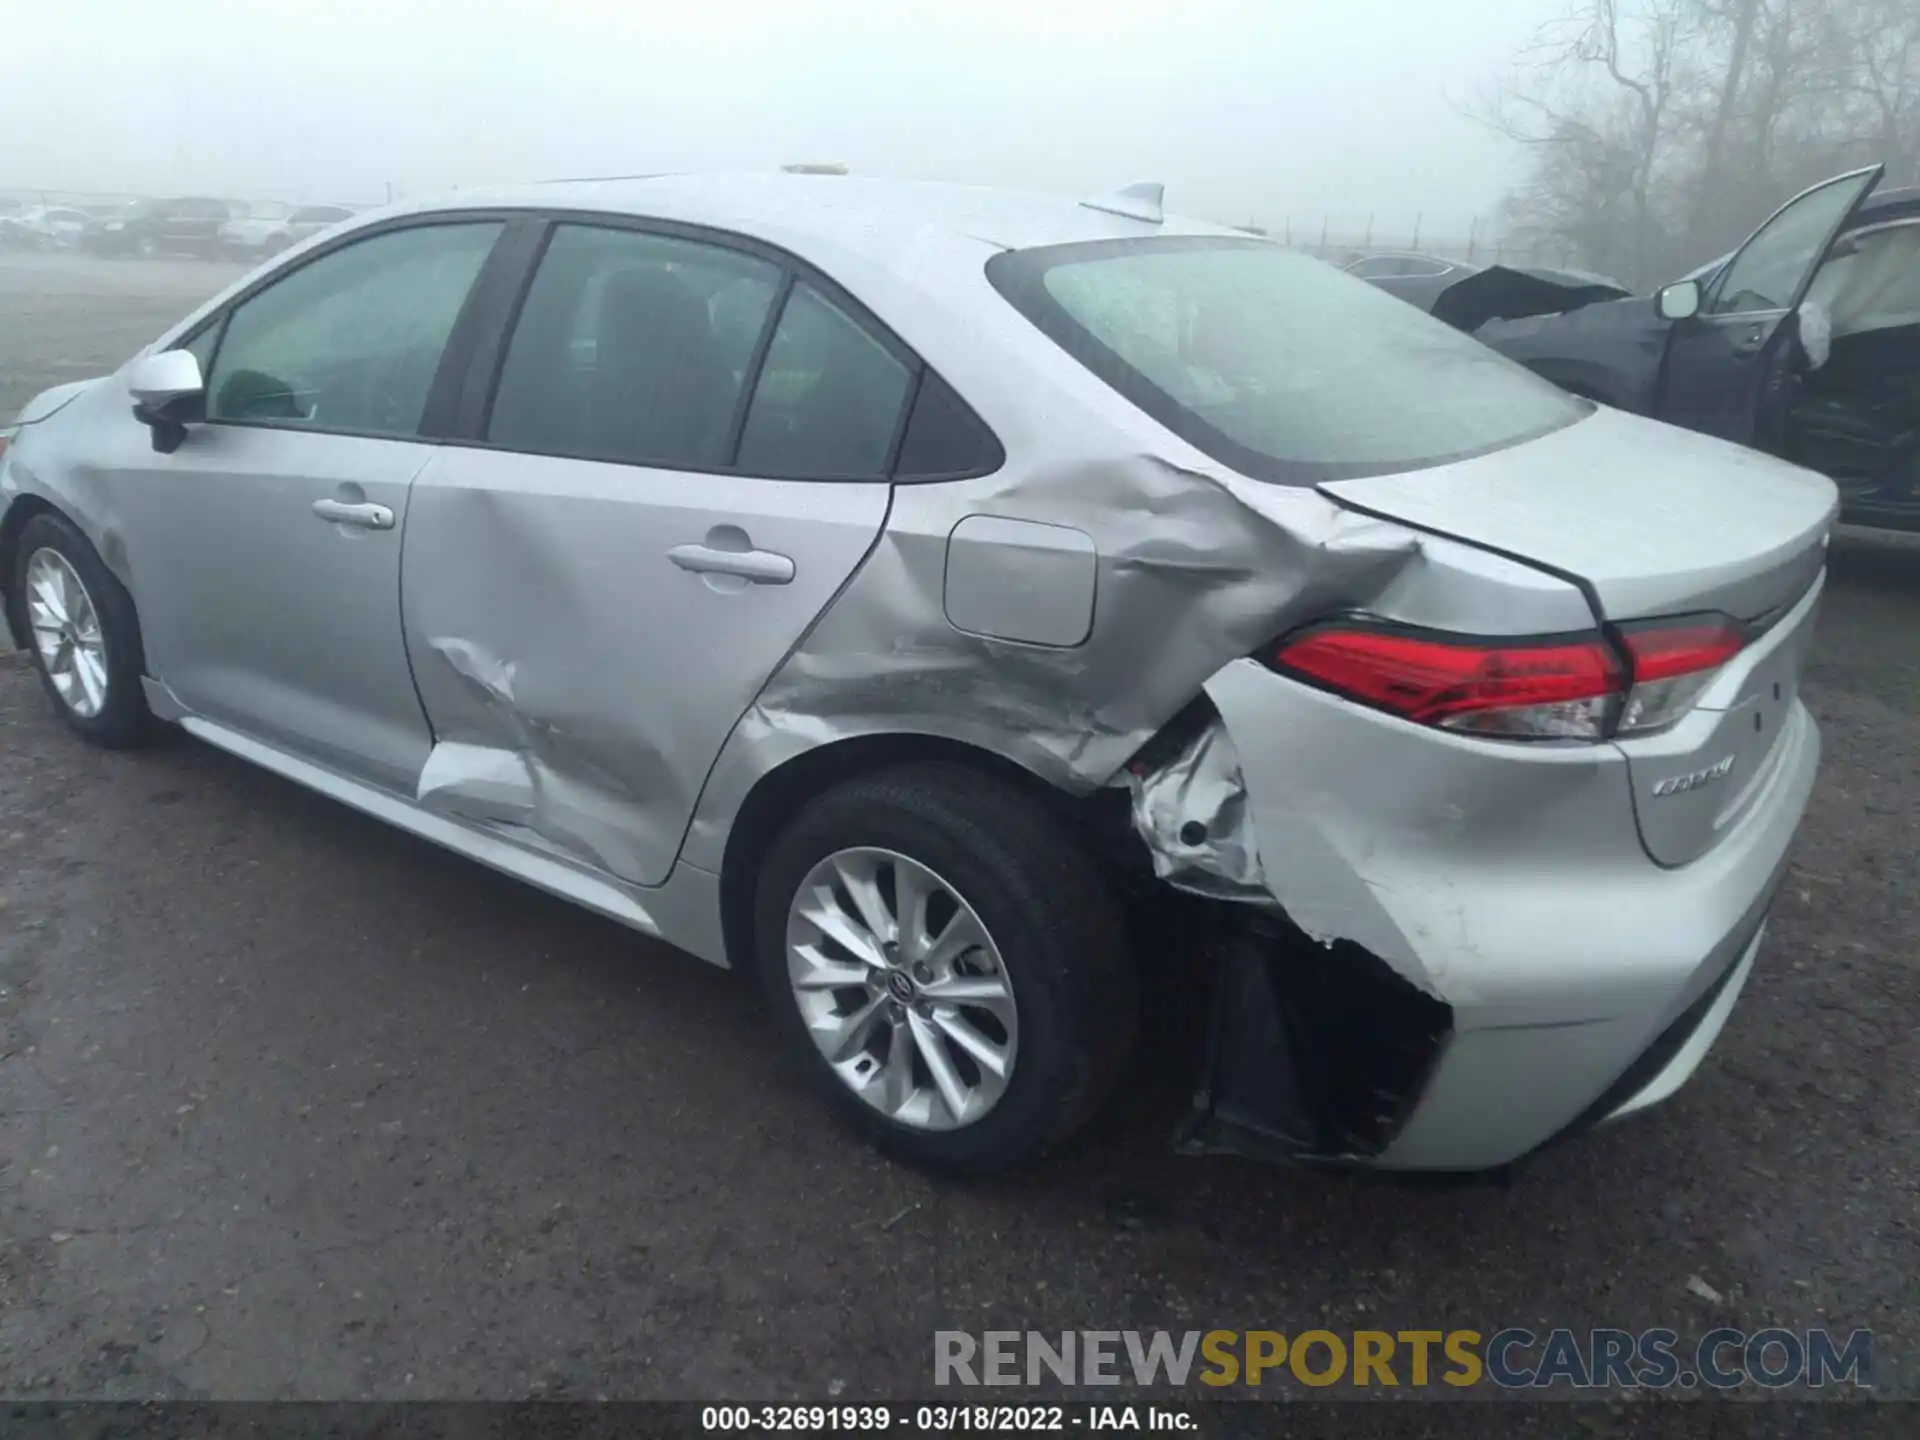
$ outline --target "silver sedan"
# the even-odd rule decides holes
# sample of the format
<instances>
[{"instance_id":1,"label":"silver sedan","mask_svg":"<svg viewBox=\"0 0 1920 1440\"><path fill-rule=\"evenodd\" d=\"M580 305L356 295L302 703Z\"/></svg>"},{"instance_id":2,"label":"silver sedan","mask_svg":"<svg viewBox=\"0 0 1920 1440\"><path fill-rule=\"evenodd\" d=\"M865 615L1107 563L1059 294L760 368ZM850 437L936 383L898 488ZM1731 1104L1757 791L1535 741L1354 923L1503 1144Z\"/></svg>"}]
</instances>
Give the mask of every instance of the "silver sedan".
<instances>
[{"instance_id":1,"label":"silver sedan","mask_svg":"<svg viewBox=\"0 0 1920 1440\"><path fill-rule=\"evenodd\" d=\"M850 1122L893 1154L949 1170L1002 1167L1063 1142L1099 1104L1127 1059L1144 992L1192 983L1213 993L1213 1034L1184 1146L1399 1168L1491 1168L1672 1093L1699 1064L1748 978L1819 754L1797 687L1821 589L1834 486L1780 461L1575 399L1393 297L1267 240L1162 214L1157 186L1091 200L811 175L570 183L393 207L313 237L206 304L109 377L48 390L0 435L0 560L8 625L81 737L122 747L162 722L718 964L756 969L798 1060ZM1145 913L1171 914L1187 945L1149 943Z\"/></svg>"}]
</instances>

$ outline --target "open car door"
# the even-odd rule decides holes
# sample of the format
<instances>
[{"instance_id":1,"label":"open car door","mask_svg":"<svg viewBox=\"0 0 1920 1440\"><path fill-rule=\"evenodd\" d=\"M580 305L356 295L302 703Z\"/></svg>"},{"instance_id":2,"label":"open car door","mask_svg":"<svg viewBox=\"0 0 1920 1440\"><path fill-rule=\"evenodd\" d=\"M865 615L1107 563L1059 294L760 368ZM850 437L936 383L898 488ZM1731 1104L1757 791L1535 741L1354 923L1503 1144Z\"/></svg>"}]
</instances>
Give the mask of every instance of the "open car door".
<instances>
[{"instance_id":1,"label":"open car door","mask_svg":"<svg viewBox=\"0 0 1920 1440\"><path fill-rule=\"evenodd\" d=\"M1833 241L1883 174L1884 166L1876 165L1825 180L1789 201L1758 229L1706 285L1698 314L1674 323L1656 415L1670 422L1745 444L1755 443L1771 394L1786 381L1795 327L1786 323L1802 301Z\"/></svg>"}]
</instances>

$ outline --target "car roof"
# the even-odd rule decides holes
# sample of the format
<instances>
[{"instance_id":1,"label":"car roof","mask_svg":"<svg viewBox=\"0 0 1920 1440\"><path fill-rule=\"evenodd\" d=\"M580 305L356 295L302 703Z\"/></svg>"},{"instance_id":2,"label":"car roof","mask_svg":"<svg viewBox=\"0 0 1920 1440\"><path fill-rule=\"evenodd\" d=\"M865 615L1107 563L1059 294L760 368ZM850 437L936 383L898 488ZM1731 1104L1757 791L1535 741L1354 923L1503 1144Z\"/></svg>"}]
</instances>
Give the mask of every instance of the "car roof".
<instances>
[{"instance_id":1,"label":"car roof","mask_svg":"<svg viewBox=\"0 0 1920 1440\"><path fill-rule=\"evenodd\" d=\"M878 259L896 252L903 241L941 236L1002 249L1162 234L1209 234L1249 239L1233 229L1170 215L1158 224L1093 209L1073 197L993 187L864 177L772 173L764 174L683 174L553 182L497 189L461 191L412 206L387 207L362 218L397 212L488 207L584 210L678 221L735 231L777 243L816 241Z\"/></svg>"},{"instance_id":2,"label":"car roof","mask_svg":"<svg viewBox=\"0 0 1920 1440\"><path fill-rule=\"evenodd\" d=\"M975 305L991 292L984 262L998 251L1081 242L1183 236L1216 236L1244 245L1279 245L1221 226L1168 214L1158 223L1094 208L1073 197L988 187L846 176L762 173L741 175L690 174L557 182L469 189L363 211L353 216L351 233L389 221L445 213L524 210L575 211L681 223L744 236L786 252L827 274L882 317L901 339L930 360L980 325ZM203 304L157 343L170 344L252 281L243 279Z\"/></svg>"}]
</instances>

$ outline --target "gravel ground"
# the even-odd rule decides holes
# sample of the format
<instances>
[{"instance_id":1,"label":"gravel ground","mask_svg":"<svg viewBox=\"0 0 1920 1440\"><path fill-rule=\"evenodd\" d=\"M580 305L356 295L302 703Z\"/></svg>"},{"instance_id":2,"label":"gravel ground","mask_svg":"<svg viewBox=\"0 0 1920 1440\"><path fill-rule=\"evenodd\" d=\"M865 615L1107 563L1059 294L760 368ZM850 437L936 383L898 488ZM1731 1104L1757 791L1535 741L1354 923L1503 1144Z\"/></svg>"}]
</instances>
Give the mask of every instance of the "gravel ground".
<instances>
[{"instance_id":1,"label":"gravel ground","mask_svg":"<svg viewBox=\"0 0 1920 1440\"><path fill-rule=\"evenodd\" d=\"M926 1394L936 1328L1395 1328L1819 1326L1872 1328L1880 1394L1920 1395L1916 1176L1920 1176L1920 912L1911 883L1920 836L1920 544L1854 533L1842 537L1806 694L1827 736L1824 771L1762 962L1718 1049L1668 1107L1562 1147L1504 1187L1417 1187L1168 1155L1163 1141L1192 1069L1185 1036L1168 1031L1085 1142L1041 1171L990 1183L940 1186L855 1147L797 1087L744 985L183 738L133 756L90 751L57 726L22 656L0 667L0 1396L869 1398ZM230 274L209 265L0 258L0 414L48 384L107 368Z\"/></svg>"}]
</instances>

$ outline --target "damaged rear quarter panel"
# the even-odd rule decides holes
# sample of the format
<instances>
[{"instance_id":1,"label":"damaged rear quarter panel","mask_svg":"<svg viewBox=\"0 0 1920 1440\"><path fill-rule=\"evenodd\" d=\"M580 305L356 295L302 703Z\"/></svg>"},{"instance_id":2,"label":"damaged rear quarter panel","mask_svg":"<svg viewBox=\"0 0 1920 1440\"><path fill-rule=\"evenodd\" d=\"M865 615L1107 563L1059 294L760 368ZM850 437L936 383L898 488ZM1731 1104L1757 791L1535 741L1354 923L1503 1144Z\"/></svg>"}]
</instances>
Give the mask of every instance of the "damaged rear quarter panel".
<instances>
[{"instance_id":1,"label":"damaged rear quarter panel","mask_svg":"<svg viewBox=\"0 0 1920 1440\"><path fill-rule=\"evenodd\" d=\"M1413 555L1418 542L1405 530L1342 511L1311 491L1271 487L1261 496L1255 483L1188 469L1159 454L1117 453L1026 469L1017 458L999 475L961 483L900 487L886 533L852 584L754 701L721 757L689 838L688 860L711 869L722 862L731 818L759 778L818 745L869 735L910 733L958 741L1012 760L1053 785L1078 794L1098 788L1194 696L1212 671L1312 614L1364 603ZM1093 535L1098 555L1094 630L1082 645L1050 648L960 632L945 617L943 583L948 536L971 514L1077 526Z\"/></svg>"},{"instance_id":2,"label":"damaged rear quarter panel","mask_svg":"<svg viewBox=\"0 0 1920 1440\"><path fill-rule=\"evenodd\" d=\"M1403 528L1344 510L1311 490L1255 482L1224 467L1155 424L1053 345L1004 301L984 278L982 249L952 301L954 314L924 314L929 303L903 293L893 309L884 282L860 292L977 409L1003 442L1007 462L985 478L898 486L885 533L858 573L746 711L716 765L688 836L685 858L706 869L721 869L734 816L759 780L810 749L858 737L902 733L941 737L1009 758L1052 785L1080 794L1105 785L1146 741L1197 694L1211 673L1313 615L1368 604L1419 554L1420 540ZM1070 527L1092 537L1095 554L1094 627L1081 644L1045 647L965 633L949 622L944 603L947 545L957 525L975 515Z\"/></svg>"}]
</instances>

